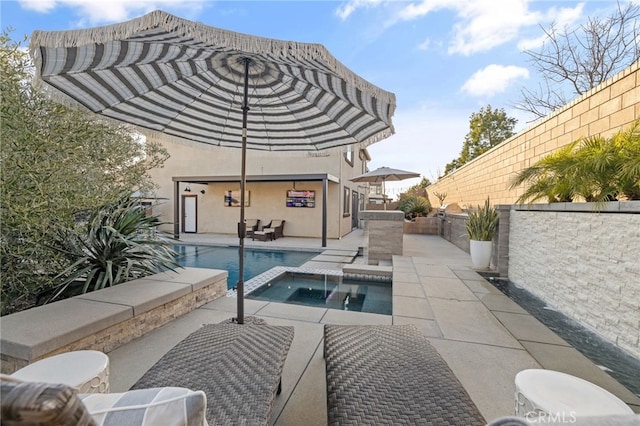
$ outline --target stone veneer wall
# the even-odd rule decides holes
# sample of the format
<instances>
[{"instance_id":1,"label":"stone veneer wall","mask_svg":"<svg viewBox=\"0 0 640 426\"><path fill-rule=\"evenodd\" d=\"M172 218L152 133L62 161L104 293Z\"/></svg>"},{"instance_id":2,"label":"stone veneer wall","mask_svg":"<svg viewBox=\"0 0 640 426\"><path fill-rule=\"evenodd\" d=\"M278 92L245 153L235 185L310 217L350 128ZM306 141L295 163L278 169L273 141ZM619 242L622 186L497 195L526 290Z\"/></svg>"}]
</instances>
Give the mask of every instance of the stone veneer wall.
<instances>
[{"instance_id":1,"label":"stone veneer wall","mask_svg":"<svg viewBox=\"0 0 640 426\"><path fill-rule=\"evenodd\" d=\"M509 182L517 172L532 165L542 157L580 138L597 135L608 136L640 119L640 60L630 67L548 116L537 121L513 137L434 183L427 188L430 200L436 200L435 192L447 194L446 203L457 203L462 207L474 207L483 203L489 195L492 204L513 204L524 191L524 188L509 190Z\"/></svg>"},{"instance_id":2,"label":"stone veneer wall","mask_svg":"<svg viewBox=\"0 0 640 426\"><path fill-rule=\"evenodd\" d=\"M512 207L510 216L508 261L510 281L523 287L566 315L593 329L599 334L640 359L640 201L617 203L607 203L606 211L595 214L592 203L539 205Z\"/></svg>"},{"instance_id":3,"label":"stone veneer wall","mask_svg":"<svg viewBox=\"0 0 640 426\"><path fill-rule=\"evenodd\" d=\"M401 211L361 211L359 217L365 221L365 237L368 243L365 249L365 256L368 260L368 265L377 265L382 261L391 261L393 255L402 255L403 251L403 233L404 213Z\"/></svg>"},{"instance_id":4,"label":"stone veneer wall","mask_svg":"<svg viewBox=\"0 0 640 426\"><path fill-rule=\"evenodd\" d=\"M226 295L227 289L227 271L203 270L205 275L211 275L207 284L188 293L170 300L161 302L156 307L132 316L124 320L96 331L82 331L86 320L80 316L77 320L77 326L73 334L85 334L76 340L58 346L54 349L41 353L31 347L30 356L29 360L24 357L5 352L6 348L24 345L20 342L7 342L9 329L3 328L2 345L0 356L0 372L4 374L10 374L27 365L38 360L69 351L82 350L97 350L107 353L148 333L200 307L207 303ZM17 317L22 326L27 328L38 327L42 316L32 315L33 309L3 317L4 322L3 327L8 327L14 323L11 317ZM117 292L135 281L132 281L92 293L97 295L101 292ZM136 281L149 281L148 286L152 286L154 277L162 277L166 279L162 274L157 274ZM150 301L158 296L152 291L148 291ZM34 309L47 309L60 301ZM57 321L56 315L50 315L48 321ZM100 311L101 304L95 302L96 311ZM187 273L199 268L186 268ZM77 296L68 300L82 298ZM95 318L88 318L87 323ZM74 311L67 314L74 315ZM26 330L23 334L30 334Z\"/></svg>"}]
</instances>

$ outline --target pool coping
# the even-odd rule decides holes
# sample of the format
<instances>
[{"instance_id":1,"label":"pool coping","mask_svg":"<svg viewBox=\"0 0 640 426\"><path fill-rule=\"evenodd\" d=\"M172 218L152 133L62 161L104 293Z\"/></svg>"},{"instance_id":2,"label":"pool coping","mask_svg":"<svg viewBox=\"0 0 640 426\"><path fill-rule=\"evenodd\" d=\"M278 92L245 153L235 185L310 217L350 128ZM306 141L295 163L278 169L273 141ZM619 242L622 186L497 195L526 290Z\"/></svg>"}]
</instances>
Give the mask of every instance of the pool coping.
<instances>
[{"instance_id":1,"label":"pool coping","mask_svg":"<svg viewBox=\"0 0 640 426\"><path fill-rule=\"evenodd\" d=\"M321 274L335 276L343 276L342 271L331 269L324 269L300 267L276 266L248 280L244 284L244 294L245 296L262 286L287 273L288 272L293 272L311 274ZM237 289L233 288L227 291L227 297L237 298Z\"/></svg>"},{"instance_id":2,"label":"pool coping","mask_svg":"<svg viewBox=\"0 0 640 426\"><path fill-rule=\"evenodd\" d=\"M348 268L345 264L347 271L332 269L311 268L302 266L298 267L282 266L277 266L244 282L244 294L245 296L264 285L287 273L298 273L320 275L327 275L346 278L348 279L367 280L378 282L387 282L392 283L392 267L378 267L374 269L368 268L360 268L365 265L349 265ZM233 288L227 291L227 297L237 298L237 289Z\"/></svg>"},{"instance_id":3,"label":"pool coping","mask_svg":"<svg viewBox=\"0 0 640 426\"><path fill-rule=\"evenodd\" d=\"M1 323L0 356L2 373L10 374L34 361L67 351L89 349L108 352L133 340L224 295L226 288L228 271L213 269L187 267L148 276L106 288L4 316Z\"/></svg>"}]
</instances>

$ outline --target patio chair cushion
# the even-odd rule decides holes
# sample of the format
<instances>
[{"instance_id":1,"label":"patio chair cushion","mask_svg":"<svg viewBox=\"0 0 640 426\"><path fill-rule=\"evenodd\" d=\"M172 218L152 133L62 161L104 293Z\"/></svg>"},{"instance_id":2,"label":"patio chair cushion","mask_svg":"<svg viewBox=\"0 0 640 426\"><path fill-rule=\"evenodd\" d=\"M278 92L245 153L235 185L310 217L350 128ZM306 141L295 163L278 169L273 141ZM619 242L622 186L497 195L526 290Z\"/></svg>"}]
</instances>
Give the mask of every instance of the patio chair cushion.
<instances>
[{"instance_id":1,"label":"patio chair cushion","mask_svg":"<svg viewBox=\"0 0 640 426\"><path fill-rule=\"evenodd\" d=\"M247 219L245 220L246 228L246 236L249 237L253 235L253 232L257 231L259 228L260 223L260 219Z\"/></svg>"},{"instance_id":2,"label":"patio chair cushion","mask_svg":"<svg viewBox=\"0 0 640 426\"><path fill-rule=\"evenodd\" d=\"M66 425L93 426L97 424L83 403L78 397L76 389L67 385L35 382L22 382L3 375L0 383L1 417L2 425Z\"/></svg>"},{"instance_id":3,"label":"patio chair cushion","mask_svg":"<svg viewBox=\"0 0 640 426\"><path fill-rule=\"evenodd\" d=\"M280 238L284 236L283 234L283 230L285 222L285 220L272 220L269 227L268 228L264 228L263 231L267 232L271 232L275 235L273 235L274 239Z\"/></svg>"},{"instance_id":4,"label":"patio chair cushion","mask_svg":"<svg viewBox=\"0 0 640 426\"><path fill-rule=\"evenodd\" d=\"M99 394L79 394L80 398L98 424L103 426L140 425L189 425L198 426L207 425L205 417L207 401L204 392L177 387L163 387L128 391L123 393Z\"/></svg>"},{"instance_id":5,"label":"patio chair cushion","mask_svg":"<svg viewBox=\"0 0 640 426\"><path fill-rule=\"evenodd\" d=\"M266 230L259 231L255 231L251 233L252 240L267 241L273 240L275 239L275 235L273 230L271 229L264 229Z\"/></svg>"},{"instance_id":6,"label":"patio chair cushion","mask_svg":"<svg viewBox=\"0 0 640 426\"><path fill-rule=\"evenodd\" d=\"M0 394L2 406L2 424L12 424L33 425L39 424L93 426L132 426L161 425L172 426L208 426L205 416L206 408L206 395L201 391L194 391L184 388L170 387L138 390L119 393L95 394L78 394L75 388L63 384L34 382L22 382L8 376L2 375L0 385Z\"/></svg>"}]
</instances>

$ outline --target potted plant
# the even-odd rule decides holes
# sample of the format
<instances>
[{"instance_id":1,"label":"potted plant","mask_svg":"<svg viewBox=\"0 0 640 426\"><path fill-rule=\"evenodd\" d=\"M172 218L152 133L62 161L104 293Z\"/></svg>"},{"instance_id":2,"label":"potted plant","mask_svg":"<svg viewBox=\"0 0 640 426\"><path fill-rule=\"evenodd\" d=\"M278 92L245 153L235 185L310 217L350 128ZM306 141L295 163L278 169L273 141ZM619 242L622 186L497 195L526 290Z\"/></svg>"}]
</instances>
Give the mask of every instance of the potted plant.
<instances>
[{"instance_id":1,"label":"potted plant","mask_svg":"<svg viewBox=\"0 0 640 426\"><path fill-rule=\"evenodd\" d=\"M491 262L492 240L498 225L498 214L495 208L491 205L488 197L483 206L478 206L477 209L469 211L468 216L468 220L466 224L467 232L470 242L470 253L473 266L478 269L488 269Z\"/></svg>"}]
</instances>

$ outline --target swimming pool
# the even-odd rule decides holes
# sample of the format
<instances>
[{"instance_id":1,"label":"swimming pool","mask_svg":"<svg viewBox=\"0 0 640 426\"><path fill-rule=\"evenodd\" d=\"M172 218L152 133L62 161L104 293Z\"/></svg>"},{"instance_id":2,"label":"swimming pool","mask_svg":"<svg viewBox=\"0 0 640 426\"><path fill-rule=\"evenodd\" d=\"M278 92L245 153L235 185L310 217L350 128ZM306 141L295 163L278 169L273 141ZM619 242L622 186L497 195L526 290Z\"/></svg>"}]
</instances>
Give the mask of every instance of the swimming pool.
<instances>
[{"instance_id":1,"label":"swimming pool","mask_svg":"<svg viewBox=\"0 0 640 426\"><path fill-rule=\"evenodd\" d=\"M306 273L299 270L295 271L288 270L284 272L247 294L246 298L259 300L350 311L375 313L387 315L392 315L392 285L390 280L365 280L346 278L340 273L336 272L332 274Z\"/></svg>"},{"instance_id":2,"label":"swimming pool","mask_svg":"<svg viewBox=\"0 0 640 426\"><path fill-rule=\"evenodd\" d=\"M227 288L234 288L238 280L238 247L194 245L174 245L174 249L178 254L177 262L181 265L187 267L193 267L228 270ZM276 266L299 266L316 256L319 252L251 249L245 248L244 265L244 282Z\"/></svg>"}]
</instances>

